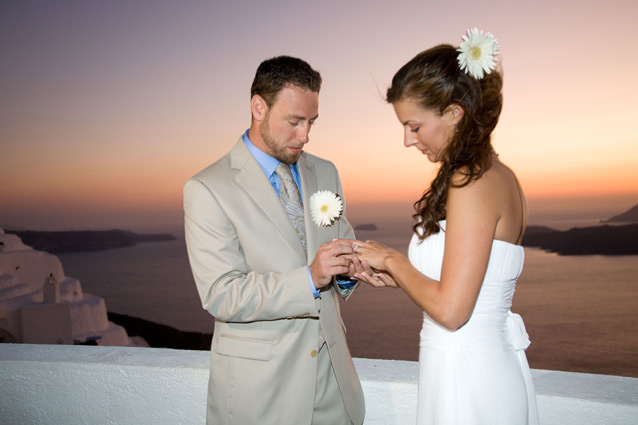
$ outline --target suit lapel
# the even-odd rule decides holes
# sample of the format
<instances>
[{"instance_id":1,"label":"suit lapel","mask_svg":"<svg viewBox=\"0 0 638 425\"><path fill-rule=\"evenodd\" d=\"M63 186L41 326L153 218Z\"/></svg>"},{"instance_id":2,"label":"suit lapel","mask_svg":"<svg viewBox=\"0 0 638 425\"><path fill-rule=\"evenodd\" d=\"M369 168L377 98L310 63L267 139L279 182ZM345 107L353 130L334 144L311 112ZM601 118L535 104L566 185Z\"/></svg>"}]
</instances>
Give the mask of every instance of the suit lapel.
<instances>
[{"instance_id":1,"label":"suit lapel","mask_svg":"<svg viewBox=\"0 0 638 425\"><path fill-rule=\"evenodd\" d=\"M307 159L305 154L302 154L298 162L298 167L301 179L303 201L304 207L304 214L306 230L306 238L308 254L308 262L311 263L318 248L317 243L317 227L314 223L310 211L310 197L317 191L318 185L316 171L314 165Z\"/></svg>"},{"instance_id":2,"label":"suit lapel","mask_svg":"<svg viewBox=\"0 0 638 425\"><path fill-rule=\"evenodd\" d=\"M243 189L246 193L272 222L289 243L300 256L304 263L307 262L303 249L295 230L292 224L270 182L257 162L247 149L241 137L231 152L231 167L237 171L235 179L239 187Z\"/></svg>"}]
</instances>

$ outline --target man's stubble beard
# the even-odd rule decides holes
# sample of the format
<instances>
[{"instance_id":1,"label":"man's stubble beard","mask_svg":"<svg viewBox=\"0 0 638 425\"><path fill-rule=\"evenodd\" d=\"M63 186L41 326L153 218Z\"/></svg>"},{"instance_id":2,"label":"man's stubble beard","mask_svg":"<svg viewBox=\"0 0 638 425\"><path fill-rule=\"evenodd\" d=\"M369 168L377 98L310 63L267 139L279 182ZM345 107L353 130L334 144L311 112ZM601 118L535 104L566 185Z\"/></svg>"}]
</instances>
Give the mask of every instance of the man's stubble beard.
<instances>
[{"instance_id":1,"label":"man's stubble beard","mask_svg":"<svg viewBox=\"0 0 638 425\"><path fill-rule=\"evenodd\" d=\"M271 156L282 162L290 165L296 163L302 153L294 154L289 152L285 146L280 147L271 135L269 126L270 112L267 112L264 118L263 123L260 129L260 135L264 143L270 151Z\"/></svg>"}]
</instances>

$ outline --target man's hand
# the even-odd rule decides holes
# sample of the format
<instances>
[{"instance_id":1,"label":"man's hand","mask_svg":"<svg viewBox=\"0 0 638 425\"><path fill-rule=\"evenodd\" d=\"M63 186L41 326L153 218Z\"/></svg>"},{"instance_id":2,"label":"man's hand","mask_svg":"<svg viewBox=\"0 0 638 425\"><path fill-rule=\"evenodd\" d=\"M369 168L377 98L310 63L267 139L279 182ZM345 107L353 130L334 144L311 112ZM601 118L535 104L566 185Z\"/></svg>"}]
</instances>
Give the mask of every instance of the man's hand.
<instances>
[{"instance_id":1,"label":"man's hand","mask_svg":"<svg viewBox=\"0 0 638 425\"><path fill-rule=\"evenodd\" d=\"M359 258L361 246L359 244L363 244L362 242L354 240L349 240L353 245L354 255L344 255L351 260L348 276L355 279L365 282L376 287L388 287L399 288L398 284L394 279L392 275L386 271L373 269L367 261ZM364 244L368 245L369 241Z\"/></svg>"},{"instance_id":2,"label":"man's hand","mask_svg":"<svg viewBox=\"0 0 638 425\"><path fill-rule=\"evenodd\" d=\"M310 271L315 287L319 289L324 287L331 283L333 276L340 274L346 275L352 272L350 268L351 262L347 255L351 256L354 252L352 243L345 240L336 240L326 243L320 246L310 267Z\"/></svg>"}]
</instances>

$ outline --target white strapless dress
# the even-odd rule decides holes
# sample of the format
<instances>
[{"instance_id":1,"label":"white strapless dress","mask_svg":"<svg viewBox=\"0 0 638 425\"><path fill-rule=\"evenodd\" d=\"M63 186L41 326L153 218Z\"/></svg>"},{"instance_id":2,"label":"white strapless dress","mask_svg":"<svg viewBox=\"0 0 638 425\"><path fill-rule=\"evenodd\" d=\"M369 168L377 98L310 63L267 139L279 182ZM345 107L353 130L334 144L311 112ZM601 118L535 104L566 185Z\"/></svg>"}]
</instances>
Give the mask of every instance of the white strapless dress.
<instances>
[{"instance_id":1,"label":"white strapless dress","mask_svg":"<svg viewBox=\"0 0 638 425\"><path fill-rule=\"evenodd\" d=\"M524 247L494 240L486 274L473 312L468 322L455 332L448 331L436 323L425 313L422 331L420 335L419 384L417 425L535 425L539 423L534 386L524 350L528 347L530 343L521 317L509 311L517 279L522 271L524 259ZM416 235L412 238L409 249L409 259L417 269L432 279L440 281L445 238L445 220L440 223L443 230L420 243Z\"/></svg>"}]
</instances>

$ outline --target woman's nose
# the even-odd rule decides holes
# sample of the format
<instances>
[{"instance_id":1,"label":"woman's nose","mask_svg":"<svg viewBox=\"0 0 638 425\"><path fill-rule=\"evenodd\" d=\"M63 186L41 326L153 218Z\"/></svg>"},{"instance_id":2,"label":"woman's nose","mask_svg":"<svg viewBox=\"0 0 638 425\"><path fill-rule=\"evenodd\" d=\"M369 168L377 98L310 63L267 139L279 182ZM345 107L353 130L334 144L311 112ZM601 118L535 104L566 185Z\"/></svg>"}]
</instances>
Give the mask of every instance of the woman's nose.
<instances>
[{"instance_id":1,"label":"woman's nose","mask_svg":"<svg viewBox=\"0 0 638 425\"><path fill-rule=\"evenodd\" d=\"M418 143L418 138L417 140L409 129L406 129L404 135L404 145L405 147L409 147L417 143Z\"/></svg>"}]
</instances>

